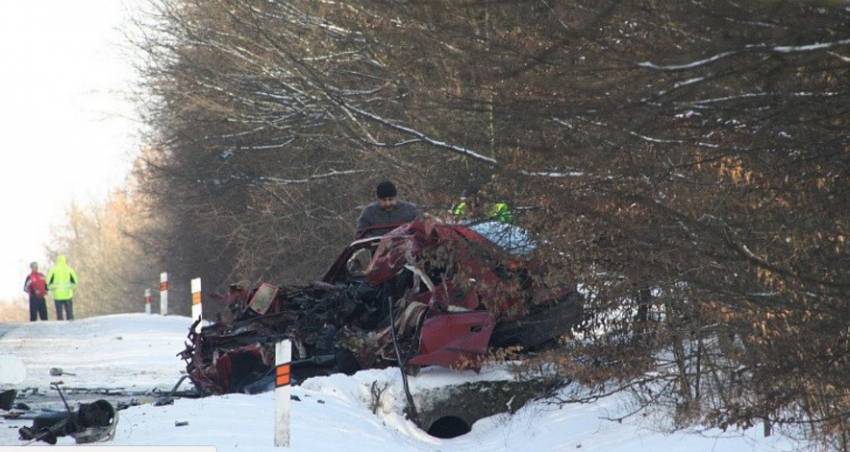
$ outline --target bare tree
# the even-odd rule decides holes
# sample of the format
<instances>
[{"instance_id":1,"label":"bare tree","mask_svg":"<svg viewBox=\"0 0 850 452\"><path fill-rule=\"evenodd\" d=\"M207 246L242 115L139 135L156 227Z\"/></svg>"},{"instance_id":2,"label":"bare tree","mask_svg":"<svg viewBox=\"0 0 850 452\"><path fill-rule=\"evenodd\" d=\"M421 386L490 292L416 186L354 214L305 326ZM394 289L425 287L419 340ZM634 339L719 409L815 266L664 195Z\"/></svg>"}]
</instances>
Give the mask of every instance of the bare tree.
<instances>
[{"instance_id":1,"label":"bare tree","mask_svg":"<svg viewBox=\"0 0 850 452\"><path fill-rule=\"evenodd\" d=\"M440 211L464 189L475 189L477 205L503 199L516 207L516 220L542 240L534 256L547 264L541 277L551 284L580 282L588 294L583 340L561 351L566 370L587 380L635 390L644 401L672 406L681 422L748 426L759 420L795 428L844 448L849 395L842 380L849 369L845 302L850 276L847 271L848 91L850 36L845 28L850 13L839 5L810 3L525 1L484 2L358 0L343 2L157 1L158 26L139 44L151 60L145 70L152 149L142 179L146 192L168 220L168 249L186 272L195 265L217 282L239 277L302 281L314 275L351 236L356 207L369 199L375 180L394 177L413 199Z\"/></svg>"}]
</instances>

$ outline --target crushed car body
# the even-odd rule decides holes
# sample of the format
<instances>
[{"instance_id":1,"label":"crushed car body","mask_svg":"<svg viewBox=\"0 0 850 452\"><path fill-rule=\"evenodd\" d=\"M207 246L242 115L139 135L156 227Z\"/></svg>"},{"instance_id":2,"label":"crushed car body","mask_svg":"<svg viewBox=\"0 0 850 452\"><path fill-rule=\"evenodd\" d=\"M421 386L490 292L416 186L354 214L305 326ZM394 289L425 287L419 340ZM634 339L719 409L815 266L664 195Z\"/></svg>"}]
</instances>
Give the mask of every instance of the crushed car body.
<instances>
[{"instance_id":1,"label":"crushed car body","mask_svg":"<svg viewBox=\"0 0 850 452\"><path fill-rule=\"evenodd\" d=\"M250 291L244 284L231 286L226 298L231 315L199 330L190 328L186 349L179 354L186 362L188 376L201 393L256 392L272 387L275 343L286 338L293 342L293 382L312 376L399 364L399 356L408 369L431 365L472 367L490 348L511 346L538 347L567 333L580 318L580 300L573 287L542 288L532 276L536 270L534 261L510 253L467 226L419 220L401 225L380 236L357 240L346 247L320 281L301 287L279 287L266 283Z\"/></svg>"}]
</instances>

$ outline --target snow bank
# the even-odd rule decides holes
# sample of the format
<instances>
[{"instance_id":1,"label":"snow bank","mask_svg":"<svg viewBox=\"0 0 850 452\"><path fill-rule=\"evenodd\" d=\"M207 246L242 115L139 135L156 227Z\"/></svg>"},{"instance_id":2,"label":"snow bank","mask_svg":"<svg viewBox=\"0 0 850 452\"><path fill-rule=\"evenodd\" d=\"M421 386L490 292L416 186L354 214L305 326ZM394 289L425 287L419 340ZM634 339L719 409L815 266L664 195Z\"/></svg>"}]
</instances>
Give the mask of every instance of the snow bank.
<instances>
[{"instance_id":1,"label":"snow bank","mask_svg":"<svg viewBox=\"0 0 850 452\"><path fill-rule=\"evenodd\" d=\"M656 430L657 420L638 418L618 423L605 419L624 413L628 403L624 397L613 397L594 404L559 407L540 402L531 403L512 416L499 415L484 419L474 424L469 434L453 439L437 439L426 434L401 414L404 399L398 369L362 371L351 377L339 375L309 379L302 386L293 388L292 394L300 400L293 401L291 450L316 451L365 450L381 452L416 451L504 451L592 451L607 452L662 451L669 452L719 451L778 451L795 450L793 445L780 437L762 438L757 429L742 433L725 434L721 432L667 434ZM246 450L264 452L279 450L273 447L273 423L274 401L271 393L256 395L229 395L196 400L178 400L175 405L161 408L149 406L134 407L122 412L115 443L121 445L215 445L218 451ZM448 370L425 373L411 379L412 391L469 381L468 374L455 375ZM374 415L370 409L371 402L370 387L374 381L388 386ZM497 376L501 371L494 371L472 378L486 380ZM190 421L186 427L174 427L175 421Z\"/></svg>"},{"instance_id":2,"label":"snow bank","mask_svg":"<svg viewBox=\"0 0 850 452\"><path fill-rule=\"evenodd\" d=\"M661 431L663 420L636 416L620 423L606 420L630 411L626 396L616 396L591 404L559 407L540 402L530 403L513 415L498 415L477 421L469 434L453 439L438 439L429 436L402 415L404 397L398 369L364 370L352 376L336 375L309 379L293 391L291 451L447 451L464 450L487 451L600 451L610 452L643 451L685 452L702 451L762 452L795 450L794 444L778 436L763 438L758 427L742 433L705 432L668 434ZM0 339L0 353L17 353L28 366L28 382L46 384L49 366L80 372L79 382L66 378L68 385L85 383L92 387L168 387L176 380L183 363L173 355L180 350L190 320L185 317L166 317L138 315L118 315L66 323L50 322L25 325ZM218 451L277 451L273 446L274 395L270 393L255 395L234 394L194 400L182 399L167 407L141 405L120 412L114 445L214 445ZM477 373L428 368L409 380L413 393L473 381L490 381L511 378L507 369L496 367ZM29 421L0 421L0 445L20 445L16 429ZM372 383L386 387L373 415ZM60 438L60 445L74 444L71 438ZM176 421L188 421L188 426L176 427Z\"/></svg>"}]
</instances>

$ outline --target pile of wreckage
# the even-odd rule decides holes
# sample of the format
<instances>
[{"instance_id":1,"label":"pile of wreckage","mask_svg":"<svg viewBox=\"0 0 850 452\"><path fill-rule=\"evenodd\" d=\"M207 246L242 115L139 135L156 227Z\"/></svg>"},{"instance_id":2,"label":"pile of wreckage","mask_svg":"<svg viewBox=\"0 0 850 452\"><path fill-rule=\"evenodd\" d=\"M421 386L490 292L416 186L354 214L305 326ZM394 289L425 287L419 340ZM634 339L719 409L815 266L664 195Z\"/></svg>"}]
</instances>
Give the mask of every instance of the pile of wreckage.
<instances>
[{"instance_id":1,"label":"pile of wreckage","mask_svg":"<svg viewBox=\"0 0 850 452\"><path fill-rule=\"evenodd\" d=\"M61 387L62 382L55 382L50 385L58 392L65 409L59 410L42 408L35 410L22 402L15 403L17 390L8 390L0 392L0 410L8 411L3 417L7 419L31 420L34 424L19 428L20 439L31 442L42 441L52 445L56 443L59 436L71 436L77 444L82 444L109 441L114 437L118 420L118 413L111 403L105 400L98 400L88 403L79 403L76 409L72 409L65 396Z\"/></svg>"},{"instance_id":2,"label":"pile of wreckage","mask_svg":"<svg viewBox=\"0 0 850 452\"><path fill-rule=\"evenodd\" d=\"M194 390L177 391L186 376L182 376L170 391L164 392L157 388L149 390L128 391L123 388L107 388L66 386L62 380L51 381L50 386L57 394L35 387L0 390L0 420L13 422L31 421L33 425L20 427L18 431L20 440L27 441L24 445L40 442L56 444L59 437L68 436L74 439L77 444L84 444L111 441L115 435L120 411L130 407L150 403L154 406L172 405L176 398L195 398L200 395ZM51 377L77 376L56 366L48 370ZM0 365L6 364L23 369L23 364L19 359L6 355ZM177 422L174 426L183 426Z\"/></svg>"},{"instance_id":3,"label":"pile of wreckage","mask_svg":"<svg viewBox=\"0 0 850 452\"><path fill-rule=\"evenodd\" d=\"M265 283L252 290L244 285L232 285L226 297L230 315L196 331L197 322L190 329L186 349L178 355L186 361L188 376L200 393L259 392L273 387L274 343L289 338L293 344L293 383L311 376L396 365L411 373L424 366L475 367L491 349L515 346L528 350L545 346L568 334L581 317L580 299L573 285L544 288L535 276L541 269L527 255L527 242L520 253L512 252L500 240L480 234L472 227L425 220L403 224L382 235L358 240L346 247L320 281L301 287L279 287Z\"/></svg>"}]
</instances>

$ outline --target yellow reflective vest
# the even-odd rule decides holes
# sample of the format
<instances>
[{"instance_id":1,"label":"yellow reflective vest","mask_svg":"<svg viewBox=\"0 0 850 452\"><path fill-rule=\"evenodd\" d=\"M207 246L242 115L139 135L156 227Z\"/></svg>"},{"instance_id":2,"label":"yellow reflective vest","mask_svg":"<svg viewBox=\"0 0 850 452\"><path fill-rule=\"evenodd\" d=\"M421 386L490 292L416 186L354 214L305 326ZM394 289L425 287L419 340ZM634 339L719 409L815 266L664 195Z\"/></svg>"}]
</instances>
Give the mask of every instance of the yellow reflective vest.
<instances>
[{"instance_id":1,"label":"yellow reflective vest","mask_svg":"<svg viewBox=\"0 0 850 452\"><path fill-rule=\"evenodd\" d=\"M48 289L52 294L54 299L60 301L69 300L73 298L74 290L77 285L78 280L75 272L71 267L67 265L66 257L63 255L59 255L54 266L50 270L46 278Z\"/></svg>"},{"instance_id":2,"label":"yellow reflective vest","mask_svg":"<svg viewBox=\"0 0 850 452\"><path fill-rule=\"evenodd\" d=\"M466 201L461 200L461 201L453 206L451 210L452 215L460 217L461 216L463 216L467 214L468 207Z\"/></svg>"},{"instance_id":3,"label":"yellow reflective vest","mask_svg":"<svg viewBox=\"0 0 850 452\"><path fill-rule=\"evenodd\" d=\"M491 206L488 212L488 218L502 223L509 224L513 224L514 221L512 213L508 204L504 202L498 202Z\"/></svg>"}]
</instances>

